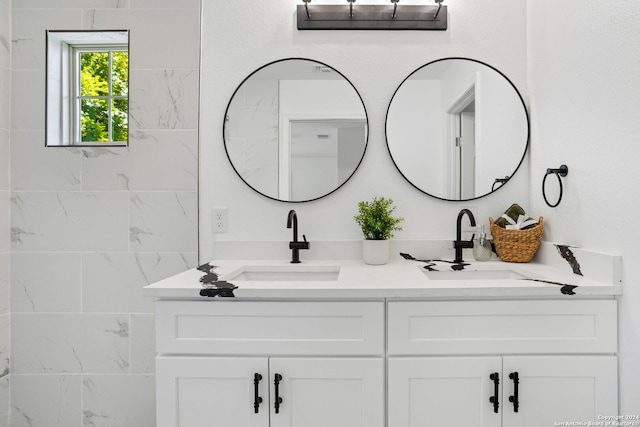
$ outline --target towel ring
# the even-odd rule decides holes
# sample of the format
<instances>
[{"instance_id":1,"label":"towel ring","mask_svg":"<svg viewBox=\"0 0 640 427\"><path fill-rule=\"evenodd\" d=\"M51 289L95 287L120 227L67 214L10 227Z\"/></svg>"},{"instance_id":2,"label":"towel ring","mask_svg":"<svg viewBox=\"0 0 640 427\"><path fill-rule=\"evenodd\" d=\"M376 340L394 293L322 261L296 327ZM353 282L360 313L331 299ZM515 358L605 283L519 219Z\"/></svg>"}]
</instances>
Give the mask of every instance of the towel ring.
<instances>
[{"instance_id":1,"label":"towel ring","mask_svg":"<svg viewBox=\"0 0 640 427\"><path fill-rule=\"evenodd\" d=\"M566 177L568 173L568 167L565 165L561 165L559 168L555 169L548 168L542 182L542 191L543 197L545 201L548 206L553 208L557 207L560 203L562 199L563 195L563 186L561 177ZM545 185L547 177L552 174L556 175L559 185L560 191L558 199L555 204L551 204L548 200L546 194Z\"/></svg>"}]
</instances>

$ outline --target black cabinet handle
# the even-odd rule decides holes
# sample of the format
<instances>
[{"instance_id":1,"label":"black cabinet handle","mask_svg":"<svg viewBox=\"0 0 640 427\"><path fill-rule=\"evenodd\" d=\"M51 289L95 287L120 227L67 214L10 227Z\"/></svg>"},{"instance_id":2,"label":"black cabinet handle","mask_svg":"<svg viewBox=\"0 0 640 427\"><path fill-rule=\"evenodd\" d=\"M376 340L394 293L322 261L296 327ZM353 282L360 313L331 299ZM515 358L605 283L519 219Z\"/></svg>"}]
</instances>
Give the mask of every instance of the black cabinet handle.
<instances>
[{"instance_id":1,"label":"black cabinet handle","mask_svg":"<svg viewBox=\"0 0 640 427\"><path fill-rule=\"evenodd\" d=\"M499 409L499 373L495 372L490 375L490 379L493 381L494 385L494 395L490 397L489 402L493 403L493 407L494 413L498 413Z\"/></svg>"},{"instance_id":2,"label":"black cabinet handle","mask_svg":"<svg viewBox=\"0 0 640 427\"><path fill-rule=\"evenodd\" d=\"M513 403L513 409L517 414L519 407L519 376L518 372L514 372L509 374L509 379L513 380L514 386L514 393L513 395L509 397L509 402Z\"/></svg>"},{"instance_id":3,"label":"black cabinet handle","mask_svg":"<svg viewBox=\"0 0 640 427\"><path fill-rule=\"evenodd\" d=\"M280 374L276 373L274 377L275 398L274 403L275 413L277 414L279 413L280 405L283 401L282 397L280 397L279 392L279 386L281 379L282 381L282 377Z\"/></svg>"},{"instance_id":4,"label":"black cabinet handle","mask_svg":"<svg viewBox=\"0 0 640 427\"><path fill-rule=\"evenodd\" d=\"M259 396L259 384L262 379L262 377L259 373L254 373L254 402L253 404L255 413L259 413L259 406L263 401L262 397Z\"/></svg>"}]
</instances>

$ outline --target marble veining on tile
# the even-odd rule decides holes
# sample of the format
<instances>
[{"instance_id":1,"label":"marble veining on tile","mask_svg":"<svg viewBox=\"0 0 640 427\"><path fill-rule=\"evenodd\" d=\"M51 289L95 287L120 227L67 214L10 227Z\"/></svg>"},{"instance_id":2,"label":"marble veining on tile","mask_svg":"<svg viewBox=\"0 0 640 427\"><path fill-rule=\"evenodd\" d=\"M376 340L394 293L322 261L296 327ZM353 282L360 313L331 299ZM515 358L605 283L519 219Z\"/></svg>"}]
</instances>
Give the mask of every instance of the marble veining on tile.
<instances>
[{"instance_id":1,"label":"marble veining on tile","mask_svg":"<svg viewBox=\"0 0 640 427\"><path fill-rule=\"evenodd\" d=\"M113 149L102 147L92 147L88 148L82 148L82 154L84 158L96 158L102 156L110 155L117 156L121 155L120 152ZM127 149L122 147L121 149Z\"/></svg>"},{"instance_id":2,"label":"marble veining on tile","mask_svg":"<svg viewBox=\"0 0 640 427\"><path fill-rule=\"evenodd\" d=\"M87 410L83 411L83 425L86 426L92 426L92 427L96 425L97 420L101 419L105 419L108 417L105 415L97 414L90 410Z\"/></svg>"},{"instance_id":3,"label":"marble veining on tile","mask_svg":"<svg viewBox=\"0 0 640 427\"><path fill-rule=\"evenodd\" d=\"M118 179L121 183L123 188L130 190L130 177L123 173L116 173L116 175Z\"/></svg>"},{"instance_id":4,"label":"marble veining on tile","mask_svg":"<svg viewBox=\"0 0 640 427\"><path fill-rule=\"evenodd\" d=\"M128 372L129 357L128 315L106 314L15 313L13 317L12 352L15 361L12 365L12 373L83 373L88 372L111 373Z\"/></svg>"},{"instance_id":5,"label":"marble veining on tile","mask_svg":"<svg viewBox=\"0 0 640 427\"><path fill-rule=\"evenodd\" d=\"M80 149L71 147L44 147L43 140L45 136L44 130L24 130L12 132L11 169L11 180L13 190L39 191L72 191L81 189L82 179L81 174L82 158Z\"/></svg>"},{"instance_id":6,"label":"marble veining on tile","mask_svg":"<svg viewBox=\"0 0 640 427\"><path fill-rule=\"evenodd\" d=\"M88 253L82 255L82 311L87 312L104 313L108 312L119 313L152 313L154 309L153 300L142 296L142 288L150 284L191 268L197 263L197 256L193 253Z\"/></svg>"},{"instance_id":7,"label":"marble veining on tile","mask_svg":"<svg viewBox=\"0 0 640 427\"><path fill-rule=\"evenodd\" d=\"M6 51L6 52L10 52L10 44L6 37L5 36L0 34L0 45L2 45Z\"/></svg>"},{"instance_id":8,"label":"marble veining on tile","mask_svg":"<svg viewBox=\"0 0 640 427\"><path fill-rule=\"evenodd\" d=\"M182 112L178 105L184 95L183 86L185 78L189 75L179 75L176 79L176 74L174 70L163 70L163 80L164 88L169 97L170 103L168 108L165 113L165 116L170 120L166 124L167 127L171 128L175 127L175 123L182 121Z\"/></svg>"},{"instance_id":9,"label":"marble veining on tile","mask_svg":"<svg viewBox=\"0 0 640 427\"><path fill-rule=\"evenodd\" d=\"M16 38L12 39L12 44L16 45L16 46L22 43L29 42L35 42L35 40L31 38Z\"/></svg>"},{"instance_id":10,"label":"marble veining on tile","mask_svg":"<svg viewBox=\"0 0 640 427\"><path fill-rule=\"evenodd\" d=\"M72 374L54 374L50 375L12 375L12 388L11 395L12 399L11 426L18 427L80 427L80 404L81 388L80 375Z\"/></svg>"},{"instance_id":11,"label":"marble veining on tile","mask_svg":"<svg viewBox=\"0 0 640 427\"><path fill-rule=\"evenodd\" d=\"M128 338L129 336L129 323L127 322L116 320L118 324L118 328L116 329L105 329L105 332L112 333L122 338Z\"/></svg>"},{"instance_id":12,"label":"marble veining on tile","mask_svg":"<svg viewBox=\"0 0 640 427\"><path fill-rule=\"evenodd\" d=\"M155 399L154 395L155 383L155 377L148 375L86 375L83 380L83 402L82 412L84 425L95 427L155 427ZM124 388L129 393L121 393Z\"/></svg>"},{"instance_id":13,"label":"marble veining on tile","mask_svg":"<svg viewBox=\"0 0 640 427\"><path fill-rule=\"evenodd\" d=\"M35 235L35 233L30 232L19 227L11 227L11 242L18 243L23 246L22 235Z\"/></svg>"},{"instance_id":14,"label":"marble veining on tile","mask_svg":"<svg viewBox=\"0 0 640 427\"><path fill-rule=\"evenodd\" d=\"M77 312L81 309L79 296L81 289L81 254L67 253L34 253L14 252L11 258L11 270L12 274L11 287L11 306L13 312Z\"/></svg>"},{"instance_id":15,"label":"marble veining on tile","mask_svg":"<svg viewBox=\"0 0 640 427\"><path fill-rule=\"evenodd\" d=\"M21 251L56 251L127 250L126 225L128 221L127 214L127 194L123 192L17 192L12 198L12 248Z\"/></svg>"},{"instance_id":16,"label":"marble veining on tile","mask_svg":"<svg viewBox=\"0 0 640 427\"><path fill-rule=\"evenodd\" d=\"M85 12L83 15L83 26L89 29L95 29L95 17L96 11L94 10L90 10L92 11Z\"/></svg>"},{"instance_id":17,"label":"marble veining on tile","mask_svg":"<svg viewBox=\"0 0 640 427\"><path fill-rule=\"evenodd\" d=\"M155 316L152 312L148 314L133 314L130 316L131 320L131 326L130 373L142 373L153 374L155 371L156 345L155 338Z\"/></svg>"},{"instance_id":18,"label":"marble veining on tile","mask_svg":"<svg viewBox=\"0 0 640 427\"><path fill-rule=\"evenodd\" d=\"M170 190L181 191L195 191L197 187L197 156L198 136L196 130L186 129L173 130L164 129L160 130L138 130L130 132L130 146L99 153L86 150L82 165L83 186L84 190L101 190L166 191Z\"/></svg>"},{"instance_id":19,"label":"marble veining on tile","mask_svg":"<svg viewBox=\"0 0 640 427\"><path fill-rule=\"evenodd\" d=\"M141 239L141 236L146 235L153 235L153 233L143 230L138 227L130 227L130 242L135 243L142 245L143 243Z\"/></svg>"},{"instance_id":20,"label":"marble veining on tile","mask_svg":"<svg viewBox=\"0 0 640 427\"><path fill-rule=\"evenodd\" d=\"M21 408L15 405L12 405L12 420L14 424L19 424L21 419L25 423L30 427L34 427L34 419L23 411Z\"/></svg>"},{"instance_id":21,"label":"marble veining on tile","mask_svg":"<svg viewBox=\"0 0 640 427\"><path fill-rule=\"evenodd\" d=\"M34 105L45 107L45 85L44 70L38 69L21 69L18 73L14 67L11 80L11 118L12 134L16 131L39 131L43 132L45 128L45 114L34 114ZM38 47L38 53L42 49L42 56L44 59L44 48ZM17 54L15 48L12 53L14 59ZM16 63L13 59L11 63ZM27 50L31 52L32 48Z\"/></svg>"},{"instance_id":22,"label":"marble veining on tile","mask_svg":"<svg viewBox=\"0 0 640 427\"><path fill-rule=\"evenodd\" d=\"M8 426L11 424L9 424L10 398L10 383L9 376L4 376L6 377L0 378L0 423L3 423Z\"/></svg>"},{"instance_id":23,"label":"marble veining on tile","mask_svg":"<svg viewBox=\"0 0 640 427\"><path fill-rule=\"evenodd\" d=\"M0 191L7 191L7 193L0 193L0 197L5 197L8 202L8 193L11 189L10 180L10 154L11 150L10 145L10 133L8 129L3 129L3 119L0 118L0 172ZM0 93L2 93L2 80L3 76L2 69L0 66ZM0 115L4 113L4 109L2 105L2 101L0 101Z\"/></svg>"},{"instance_id":24,"label":"marble veining on tile","mask_svg":"<svg viewBox=\"0 0 640 427\"><path fill-rule=\"evenodd\" d=\"M185 107L190 104L189 100L198 98L198 73L196 69L166 69L157 71L139 70L133 70L132 79L136 78L139 83L133 90L130 96L130 116L132 127L140 129L197 129L197 107Z\"/></svg>"},{"instance_id":25,"label":"marble veining on tile","mask_svg":"<svg viewBox=\"0 0 640 427\"><path fill-rule=\"evenodd\" d=\"M83 16L83 28L90 29L102 29L99 23L96 22L96 16L99 11L100 10L94 9L92 10L84 11ZM120 9L129 7L129 0L110 0L102 7L109 9Z\"/></svg>"},{"instance_id":26,"label":"marble veining on tile","mask_svg":"<svg viewBox=\"0 0 640 427\"><path fill-rule=\"evenodd\" d=\"M193 252L197 250L197 194L193 192L133 192L130 196L130 219L129 224L131 248L136 251L153 252Z\"/></svg>"},{"instance_id":27,"label":"marble veining on tile","mask_svg":"<svg viewBox=\"0 0 640 427\"><path fill-rule=\"evenodd\" d=\"M0 379L8 375L10 370L11 351L10 346L10 318L9 314L0 315Z\"/></svg>"},{"instance_id":28,"label":"marble veining on tile","mask_svg":"<svg viewBox=\"0 0 640 427\"><path fill-rule=\"evenodd\" d=\"M10 298L11 294L10 289L10 262L11 254L7 251L1 251L0 254L0 315L9 315ZM6 243L8 246L9 240L7 236Z\"/></svg>"},{"instance_id":29,"label":"marble veining on tile","mask_svg":"<svg viewBox=\"0 0 640 427\"><path fill-rule=\"evenodd\" d=\"M22 291L28 302L31 307L32 311L37 311L36 306L34 300L29 293L29 289L26 286L22 286Z\"/></svg>"}]
</instances>

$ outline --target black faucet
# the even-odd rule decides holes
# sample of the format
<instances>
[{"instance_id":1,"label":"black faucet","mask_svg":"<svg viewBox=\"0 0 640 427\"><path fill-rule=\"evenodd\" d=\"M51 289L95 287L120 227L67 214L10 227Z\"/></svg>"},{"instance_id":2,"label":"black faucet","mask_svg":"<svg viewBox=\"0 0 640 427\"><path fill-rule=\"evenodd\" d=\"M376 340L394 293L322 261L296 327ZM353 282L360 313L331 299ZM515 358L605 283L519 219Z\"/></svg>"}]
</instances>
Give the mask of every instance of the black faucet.
<instances>
[{"instance_id":1,"label":"black faucet","mask_svg":"<svg viewBox=\"0 0 640 427\"><path fill-rule=\"evenodd\" d=\"M305 250L309 249L310 245L307 241L305 235L303 235L303 242L298 241L298 226L297 215L295 210L290 210L288 214L287 224L287 228L293 228L293 241L289 242L289 247L292 251L292 258L291 263L300 263L299 254L299 250L301 249Z\"/></svg>"},{"instance_id":2,"label":"black faucet","mask_svg":"<svg viewBox=\"0 0 640 427\"><path fill-rule=\"evenodd\" d=\"M476 226L475 218L470 210L466 209L462 209L459 213L457 217L456 230L456 239L453 243L453 247L455 248L455 256L454 263L463 263L462 254L462 248L473 248L473 240L476 234L472 235L472 239L468 241L463 241L461 237L462 219L465 214L469 217L470 222L471 226Z\"/></svg>"}]
</instances>

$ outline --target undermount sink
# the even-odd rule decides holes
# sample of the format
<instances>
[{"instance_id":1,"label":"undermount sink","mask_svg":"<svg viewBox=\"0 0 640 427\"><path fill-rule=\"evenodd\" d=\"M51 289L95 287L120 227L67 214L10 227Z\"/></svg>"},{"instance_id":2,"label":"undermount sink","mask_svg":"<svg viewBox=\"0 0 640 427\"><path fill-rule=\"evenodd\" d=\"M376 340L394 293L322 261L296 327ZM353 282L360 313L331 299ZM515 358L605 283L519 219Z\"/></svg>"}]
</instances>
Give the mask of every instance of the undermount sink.
<instances>
[{"instance_id":1,"label":"undermount sink","mask_svg":"<svg viewBox=\"0 0 640 427\"><path fill-rule=\"evenodd\" d=\"M421 270L430 280L507 280L530 279L530 277L510 269L481 269L459 270L429 271L421 268Z\"/></svg>"},{"instance_id":2,"label":"undermount sink","mask_svg":"<svg viewBox=\"0 0 640 427\"><path fill-rule=\"evenodd\" d=\"M223 280L230 281L268 281L272 282L281 281L337 281L340 270L340 266L306 266L302 265L282 266L269 266L247 265L225 276Z\"/></svg>"}]
</instances>

